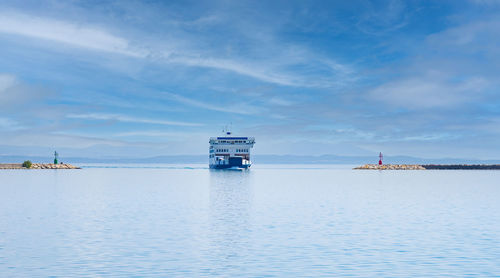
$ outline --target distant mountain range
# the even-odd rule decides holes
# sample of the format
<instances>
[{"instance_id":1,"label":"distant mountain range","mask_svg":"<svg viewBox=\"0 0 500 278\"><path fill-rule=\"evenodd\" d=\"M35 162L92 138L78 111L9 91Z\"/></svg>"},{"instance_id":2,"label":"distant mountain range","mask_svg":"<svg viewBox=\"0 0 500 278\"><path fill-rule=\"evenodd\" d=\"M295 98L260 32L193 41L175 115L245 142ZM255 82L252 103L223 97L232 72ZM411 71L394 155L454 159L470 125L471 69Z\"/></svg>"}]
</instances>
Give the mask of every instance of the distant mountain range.
<instances>
[{"instance_id":1,"label":"distant mountain range","mask_svg":"<svg viewBox=\"0 0 500 278\"><path fill-rule=\"evenodd\" d=\"M291 155L252 155L253 162L257 164L369 164L374 164L378 162L378 156L349 156L327 155L313 156ZM74 157L61 157L60 161L68 163L129 163L154 163L177 164L187 164L208 163L207 155L174 155L170 156L159 156L144 158L96 158ZM407 156L386 156L383 163L390 164L500 164L500 160L487 160L469 159L451 158L429 159ZM50 162L54 159L52 157L30 156L0 156L0 163L20 163L26 160L30 160L33 162Z\"/></svg>"}]
</instances>

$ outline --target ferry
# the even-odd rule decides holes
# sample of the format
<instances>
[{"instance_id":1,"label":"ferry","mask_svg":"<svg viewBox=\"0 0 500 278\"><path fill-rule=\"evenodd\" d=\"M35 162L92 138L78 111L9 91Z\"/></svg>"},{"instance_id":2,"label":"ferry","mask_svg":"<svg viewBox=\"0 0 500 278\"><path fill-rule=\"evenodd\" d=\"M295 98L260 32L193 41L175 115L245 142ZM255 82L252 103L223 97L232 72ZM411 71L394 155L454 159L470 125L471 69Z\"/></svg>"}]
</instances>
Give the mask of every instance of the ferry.
<instances>
[{"instance_id":1,"label":"ferry","mask_svg":"<svg viewBox=\"0 0 500 278\"><path fill-rule=\"evenodd\" d=\"M220 137L211 137L209 141L210 144L209 149L209 167L212 169L247 169L251 167L250 150L255 143L255 137L233 137L231 132L226 132L226 136Z\"/></svg>"}]
</instances>

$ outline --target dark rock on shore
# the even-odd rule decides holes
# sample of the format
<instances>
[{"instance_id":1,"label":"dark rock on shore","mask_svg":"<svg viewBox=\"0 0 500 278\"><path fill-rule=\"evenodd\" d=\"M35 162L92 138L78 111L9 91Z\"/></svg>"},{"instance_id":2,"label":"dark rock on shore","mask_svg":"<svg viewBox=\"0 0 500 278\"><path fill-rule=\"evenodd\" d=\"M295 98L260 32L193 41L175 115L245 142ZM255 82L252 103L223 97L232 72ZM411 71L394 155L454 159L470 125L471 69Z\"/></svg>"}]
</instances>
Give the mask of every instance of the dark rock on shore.
<instances>
[{"instance_id":1,"label":"dark rock on shore","mask_svg":"<svg viewBox=\"0 0 500 278\"><path fill-rule=\"evenodd\" d=\"M422 165L425 169L434 170L500 170L500 164L485 164L469 165L465 164L449 165L439 165L431 164L429 165Z\"/></svg>"}]
</instances>

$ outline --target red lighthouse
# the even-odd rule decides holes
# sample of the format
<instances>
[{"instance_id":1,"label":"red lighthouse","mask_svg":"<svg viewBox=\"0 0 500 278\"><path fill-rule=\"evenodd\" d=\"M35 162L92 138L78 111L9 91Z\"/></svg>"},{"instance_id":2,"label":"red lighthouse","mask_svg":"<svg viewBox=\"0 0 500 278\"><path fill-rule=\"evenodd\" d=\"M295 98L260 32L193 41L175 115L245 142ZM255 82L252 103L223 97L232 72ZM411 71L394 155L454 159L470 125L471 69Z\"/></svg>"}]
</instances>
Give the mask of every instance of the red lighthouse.
<instances>
[{"instance_id":1,"label":"red lighthouse","mask_svg":"<svg viewBox=\"0 0 500 278\"><path fill-rule=\"evenodd\" d=\"M379 165L382 165L383 164L382 159L383 161L383 156L381 152L380 151L379 158Z\"/></svg>"}]
</instances>

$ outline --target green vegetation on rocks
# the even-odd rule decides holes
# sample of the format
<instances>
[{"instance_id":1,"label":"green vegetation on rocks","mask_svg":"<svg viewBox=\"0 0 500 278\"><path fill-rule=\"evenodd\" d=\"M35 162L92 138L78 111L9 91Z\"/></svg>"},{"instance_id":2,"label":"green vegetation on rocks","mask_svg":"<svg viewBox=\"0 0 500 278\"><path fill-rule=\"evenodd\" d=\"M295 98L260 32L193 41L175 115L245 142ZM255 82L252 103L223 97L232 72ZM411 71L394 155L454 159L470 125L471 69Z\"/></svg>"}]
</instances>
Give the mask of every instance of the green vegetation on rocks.
<instances>
[{"instance_id":1,"label":"green vegetation on rocks","mask_svg":"<svg viewBox=\"0 0 500 278\"><path fill-rule=\"evenodd\" d=\"M32 162L28 160L26 161L24 161L22 165L22 167L30 169L28 168L31 168L32 164Z\"/></svg>"}]
</instances>

